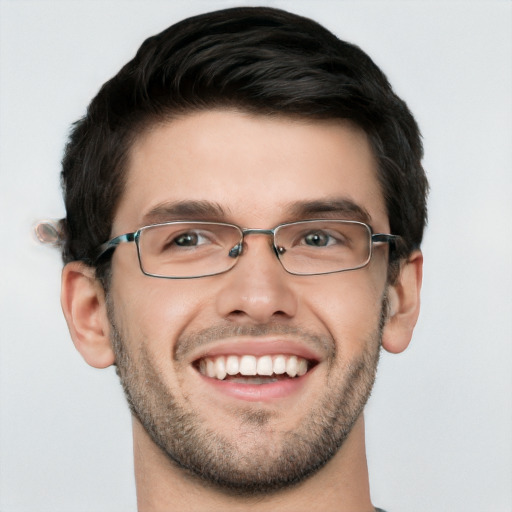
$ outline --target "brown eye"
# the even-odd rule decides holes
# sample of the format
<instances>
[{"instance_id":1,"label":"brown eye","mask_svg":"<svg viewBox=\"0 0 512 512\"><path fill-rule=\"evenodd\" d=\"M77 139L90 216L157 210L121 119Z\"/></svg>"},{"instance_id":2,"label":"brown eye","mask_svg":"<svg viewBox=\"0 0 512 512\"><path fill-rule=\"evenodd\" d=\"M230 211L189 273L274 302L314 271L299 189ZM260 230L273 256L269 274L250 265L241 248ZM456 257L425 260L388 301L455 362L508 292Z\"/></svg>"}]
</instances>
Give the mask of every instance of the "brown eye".
<instances>
[{"instance_id":1,"label":"brown eye","mask_svg":"<svg viewBox=\"0 0 512 512\"><path fill-rule=\"evenodd\" d=\"M192 247L198 245L199 239L199 237L197 233L189 232L180 235L173 240L173 244L183 247Z\"/></svg>"}]
</instances>

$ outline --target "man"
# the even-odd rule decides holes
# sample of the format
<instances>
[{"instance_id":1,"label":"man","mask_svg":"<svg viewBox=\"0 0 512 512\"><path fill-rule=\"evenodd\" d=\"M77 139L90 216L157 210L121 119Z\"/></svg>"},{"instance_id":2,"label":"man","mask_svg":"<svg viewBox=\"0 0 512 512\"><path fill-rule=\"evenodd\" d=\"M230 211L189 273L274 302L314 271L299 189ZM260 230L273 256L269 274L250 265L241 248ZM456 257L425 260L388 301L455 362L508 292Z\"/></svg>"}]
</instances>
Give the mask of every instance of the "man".
<instances>
[{"instance_id":1,"label":"man","mask_svg":"<svg viewBox=\"0 0 512 512\"><path fill-rule=\"evenodd\" d=\"M75 125L66 149L62 174L67 214L62 224L64 268L62 280L62 305L73 341L85 360L94 367L116 366L132 412L137 499L139 511L198 510L328 510L365 512L375 510L370 500L364 441L363 409L372 388L381 347L393 353L406 349L418 316L422 263L420 245L425 224L427 183L421 164L422 150L418 128L406 105L393 93L384 75L359 48L339 40L313 21L271 8L240 8L190 18L145 41L135 57L93 98L86 116Z\"/></svg>"}]
</instances>

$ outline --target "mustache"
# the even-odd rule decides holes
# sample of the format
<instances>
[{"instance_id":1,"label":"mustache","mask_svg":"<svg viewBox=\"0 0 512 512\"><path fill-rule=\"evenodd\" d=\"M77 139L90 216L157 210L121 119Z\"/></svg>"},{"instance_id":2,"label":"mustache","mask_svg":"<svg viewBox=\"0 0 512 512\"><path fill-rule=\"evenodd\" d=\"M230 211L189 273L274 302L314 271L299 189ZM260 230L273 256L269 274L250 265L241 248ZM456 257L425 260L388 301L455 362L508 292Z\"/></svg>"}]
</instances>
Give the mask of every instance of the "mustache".
<instances>
[{"instance_id":1,"label":"mustache","mask_svg":"<svg viewBox=\"0 0 512 512\"><path fill-rule=\"evenodd\" d=\"M336 354L336 344L331 336L314 333L298 326L288 325L277 323L271 323L267 324L245 325L226 324L216 325L195 332L182 335L177 341L174 353L174 359L179 362L185 360L189 354L201 348L219 340L230 338L245 337L284 336L298 339L303 343L315 350L325 354L327 358L334 358Z\"/></svg>"}]
</instances>

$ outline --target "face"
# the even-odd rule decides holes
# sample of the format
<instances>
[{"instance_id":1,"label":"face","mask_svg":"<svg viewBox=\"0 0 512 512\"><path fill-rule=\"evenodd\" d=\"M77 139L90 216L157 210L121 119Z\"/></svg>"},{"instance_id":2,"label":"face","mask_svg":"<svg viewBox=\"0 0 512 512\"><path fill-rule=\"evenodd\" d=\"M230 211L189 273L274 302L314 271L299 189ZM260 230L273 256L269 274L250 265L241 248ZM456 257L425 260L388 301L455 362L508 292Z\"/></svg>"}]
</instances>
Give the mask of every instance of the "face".
<instances>
[{"instance_id":1,"label":"face","mask_svg":"<svg viewBox=\"0 0 512 512\"><path fill-rule=\"evenodd\" d=\"M140 270L134 244L121 244L113 254L111 284L108 300L118 370L133 412L154 442L167 454L171 463L218 487L244 493L267 492L295 483L317 471L337 452L363 408L372 386L377 363L385 308L387 257L385 247L377 247L369 265L359 270L318 276L295 276L287 273L276 258L269 235L256 234L246 237L243 255L228 273L196 279L172 280L145 276ZM176 220L203 220L233 223L245 228L270 229L281 223L316 218L364 220L378 233L390 232L384 202L376 176L376 164L364 133L347 124L260 117L232 111L208 111L189 115L152 128L133 146L125 191L115 217L112 236L134 231L147 224ZM224 376L226 363L234 374Z\"/></svg>"}]
</instances>

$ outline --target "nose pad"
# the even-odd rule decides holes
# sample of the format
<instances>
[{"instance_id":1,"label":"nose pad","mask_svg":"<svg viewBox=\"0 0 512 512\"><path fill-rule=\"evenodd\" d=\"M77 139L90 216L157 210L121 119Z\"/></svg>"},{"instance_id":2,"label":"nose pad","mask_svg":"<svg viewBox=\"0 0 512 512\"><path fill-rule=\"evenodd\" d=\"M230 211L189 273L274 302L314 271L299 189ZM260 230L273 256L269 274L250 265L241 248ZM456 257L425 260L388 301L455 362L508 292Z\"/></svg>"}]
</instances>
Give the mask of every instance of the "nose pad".
<instances>
[{"instance_id":1,"label":"nose pad","mask_svg":"<svg viewBox=\"0 0 512 512\"><path fill-rule=\"evenodd\" d=\"M243 242L241 242L236 245L230 249L229 253L228 251L228 256L232 258L237 258L243 254ZM273 243L271 244L274 253L276 257L280 260L280 256L284 254L286 252L286 248L285 248L281 246L277 246Z\"/></svg>"},{"instance_id":2,"label":"nose pad","mask_svg":"<svg viewBox=\"0 0 512 512\"><path fill-rule=\"evenodd\" d=\"M236 258L240 256L242 253L243 249L243 245L244 244L240 243L231 248L228 254L228 256L232 258Z\"/></svg>"}]
</instances>

